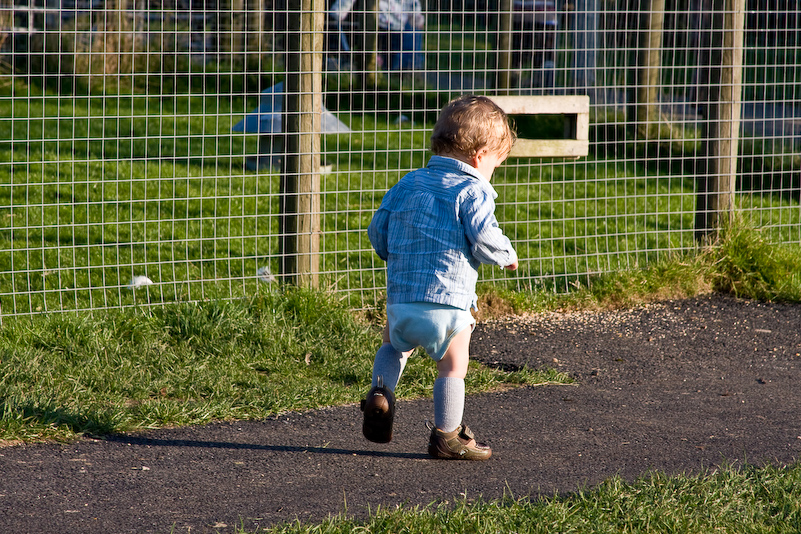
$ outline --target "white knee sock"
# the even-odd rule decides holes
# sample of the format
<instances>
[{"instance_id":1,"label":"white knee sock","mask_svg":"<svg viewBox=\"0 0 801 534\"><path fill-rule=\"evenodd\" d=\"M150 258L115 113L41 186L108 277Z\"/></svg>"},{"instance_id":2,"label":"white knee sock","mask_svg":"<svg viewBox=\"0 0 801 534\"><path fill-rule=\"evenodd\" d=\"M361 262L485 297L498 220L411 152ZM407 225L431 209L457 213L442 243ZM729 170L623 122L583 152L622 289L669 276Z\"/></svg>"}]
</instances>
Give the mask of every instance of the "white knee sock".
<instances>
[{"instance_id":1,"label":"white knee sock","mask_svg":"<svg viewBox=\"0 0 801 534\"><path fill-rule=\"evenodd\" d=\"M450 432L456 429L461 425L463 416L465 396L465 390L464 379L451 377L441 377L436 379L433 390L434 402L434 418L435 426L440 430L444 432Z\"/></svg>"},{"instance_id":2,"label":"white knee sock","mask_svg":"<svg viewBox=\"0 0 801 534\"><path fill-rule=\"evenodd\" d=\"M404 357L402 352L398 351L389 343L384 343L379 349L376 354L373 367L372 384L373 387L377 385L378 376L382 376L383 385L394 392L395 389L405 367L408 358Z\"/></svg>"}]
</instances>

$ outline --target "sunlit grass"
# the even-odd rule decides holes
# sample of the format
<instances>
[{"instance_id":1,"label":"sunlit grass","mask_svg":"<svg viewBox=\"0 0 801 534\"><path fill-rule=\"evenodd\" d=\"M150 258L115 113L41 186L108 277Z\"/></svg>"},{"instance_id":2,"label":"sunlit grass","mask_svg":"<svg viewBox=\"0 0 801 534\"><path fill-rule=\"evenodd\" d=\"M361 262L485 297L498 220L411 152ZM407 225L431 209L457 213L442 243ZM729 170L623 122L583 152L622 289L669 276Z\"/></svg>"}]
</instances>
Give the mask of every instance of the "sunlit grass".
<instances>
[{"instance_id":1,"label":"sunlit grass","mask_svg":"<svg viewBox=\"0 0 801 534\"><path fill-rule=\"evenodd\" d=\"M257 419L276 414L358 402L369 388L373 356L380 342L379 328L358 318L330 294L288 288L263 291L253 298L233 301L210 300L199 303L175 304L157 308L114 310L92 315L67 313L6 320L0 333L0 441L67 439L83 434L103 434L131 430L206 423L214 420ZM466 385L469 393L527 384L569 380L554 372L534 372L526 368L511 374L473 364ZM437 368L424 358L412 358L397 393L401 399L430 395Z\"/></svg>"},{"instance_id":2,"label":"sunlit grass","mask_svg":"<svg viewBox=\"0 0 801 534\"><path fill-rule=\"evenodd\" d=\"M256 95L241 94L209 96L189 93L155 97L145 94L68 97L19 82L0 89L0 109L16 120L0 120L0 297L3 315L118 307L202 299L210 296L247 297L257 293L259 269L280 270L281 241L280 218L281 178L276 170L249 171L246 156L257 153L258 136L232 133L230 128L257 104ZM645 161L595 161L591 157L577 162L508 161L494 176L498 219L521 256L521 267L515 274L483 269L482 280L519 290L546 288L563 293L602 274L635 269L699 249L694 237L695 184L691 176L669 174ZM342 293L353 308L376 307L384 284L383 264L375 256L364 232L384 192L409 170L425 165L430 125L422 115L413 123L396 124L397 114L341 110L339 114L354 133L323 138L323 159L335 168L321 180L321 287ZM796 197L756 192L739 194L738 205L755 214L773 242L801 243L801 214ZM136 292L127 288L132 278L145 275L155 283ZM451 41L455 53L476 43Z\"/></svg>"},{"instance_id":3,"label":"sunlit grass","mask_svg":"<svg viewBox=\"0 0 801 534\"><path fill-rule=\"evenodd\" d=\"M625 533L638 534L659 533L706 534L712 532L763 533L778 534L799 532L801 524L801 467L795 465L783 467L728 467L695 475L679 475L671 477L658 473L647 475L630 484L616 476L593 488L579 489L572 494L531 498L508 498L492 501L470 498L426 506L406 506L374 510L367 520L358 520L341 514L317 524L294 522L271 527L270 532L292 534L369 532L374 533L416 533L463 532L486 534L503 532L526 533Z\"/></svg>"}]
</instances>

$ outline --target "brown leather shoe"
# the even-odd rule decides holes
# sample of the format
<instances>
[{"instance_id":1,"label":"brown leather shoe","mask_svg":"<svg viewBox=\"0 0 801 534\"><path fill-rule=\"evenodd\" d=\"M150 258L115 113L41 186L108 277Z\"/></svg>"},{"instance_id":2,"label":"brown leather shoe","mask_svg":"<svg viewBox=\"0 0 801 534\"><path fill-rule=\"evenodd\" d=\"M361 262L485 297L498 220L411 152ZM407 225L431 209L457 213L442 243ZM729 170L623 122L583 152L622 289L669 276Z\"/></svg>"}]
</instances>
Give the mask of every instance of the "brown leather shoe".
<instances>
[{"instance_id":1,"label":"brown leather shoe","mask_svg":"<svg viewBox=\"0 0 801 534\"><path fill-rule=\"evenodd\" d=\"M483 460L487 460L492 456L492 451L490 447L484 444L477 443L472 432L466 425L462 425L452 432L443 432L434 426L429 424L431 432L428 448L429 455L435 458L442 459Z\"/></svg>"},{"instance_id":2,"label":"brown leather shoe","mask_svg":"<svg viewBox=\"0 0 801 534\"><path fill-rule=\"evenodd\" d=\"M379 377L377 386L373 387L369 392L366 398L361 401L361 409L364 413L363 432L364 437L370 441L378 443L387 443L391 441L395 409L395 400L393 392L384 386L381 377Z\"/></svg>"}]
</instances>

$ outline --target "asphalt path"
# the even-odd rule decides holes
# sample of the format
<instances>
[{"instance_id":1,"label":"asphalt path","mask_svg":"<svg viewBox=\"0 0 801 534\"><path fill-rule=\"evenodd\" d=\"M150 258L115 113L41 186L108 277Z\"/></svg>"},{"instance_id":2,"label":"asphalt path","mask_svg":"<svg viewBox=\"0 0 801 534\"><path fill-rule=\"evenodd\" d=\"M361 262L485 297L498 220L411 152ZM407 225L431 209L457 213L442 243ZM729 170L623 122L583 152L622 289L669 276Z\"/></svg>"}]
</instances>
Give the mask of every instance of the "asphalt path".
<instances>
[{"instance_id":1,"label":"asphalt path","mask_svg":"<svg viewBox=\"0 0 801 534\"><path fill-rule=\"evenodd\" d=\"M670 473L697 473L723 465L793 463L801 450L801 366L801 306L764 304L716 295L616 312L539 315L478 325L473 339L472 354L489 365L554 367L575 377L574 384L522 388L468 397L465 420L481 439L493 447L494 457L488 462L439 461L427 458L425 421L433 416L431 399L399 402L394 441L384 446L366 442L360 435L361 414L355 405L285 415L260 421L224 423L54 444L13 446L0 449L0 533L185 533L250 531L291 520L314 521L339 513L362 518L378 508L453 502L464 499L565 494L587 488L617 474L632 482L654 470Z\"/></svg>"}]
</instances>

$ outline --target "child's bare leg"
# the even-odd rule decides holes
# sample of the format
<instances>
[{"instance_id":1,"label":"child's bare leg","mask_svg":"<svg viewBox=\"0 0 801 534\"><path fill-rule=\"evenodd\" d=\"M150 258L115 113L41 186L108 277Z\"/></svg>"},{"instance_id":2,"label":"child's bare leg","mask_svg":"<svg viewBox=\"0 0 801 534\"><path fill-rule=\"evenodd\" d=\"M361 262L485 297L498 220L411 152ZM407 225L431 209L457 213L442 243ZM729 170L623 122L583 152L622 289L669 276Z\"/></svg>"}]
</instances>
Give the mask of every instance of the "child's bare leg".
<instances>
[{"instance_id":1,"label":"child's bare leg","mask_svg":"<svg viewBox=\"0 0 801 534\"><path fill-rule=\"evenodd\" d=\"M462 422L464 408L465 392L464 379L467 373L469 358L469 345L472 332L472 328L467 327L456 335L442 359L437 363L438 375L434 385L434 397L435 427L444 432L450 432L457 429Z\"/></svg>"},{"instance_id":2,"label":"child's bare leg","mask_svg":"<svg viewBox=\"0 0 801 534\"><path fill-rule=\"evenodd\" d=\"M472 328L467 326L454 337L442 359L437 363L438 377L451 377L464 379L467 373L469 361L469 346L472 333Z\"/></svg>"},{"instance_id":3,"label":"child's bare leg","mask_svg":"<svg viewBox=\"0 0 801 534\"><path fill-rule=\"evenodd\" d=\"M383 343L376 354L373 367L372 386L375 387L378 383L378 376L382 377L383 385L394 392L398 382L402 374L408 359L413 351L402 352L398 351L390 344L388 327L385 327L382 336Z\"/></svg>"}]
</instances>

